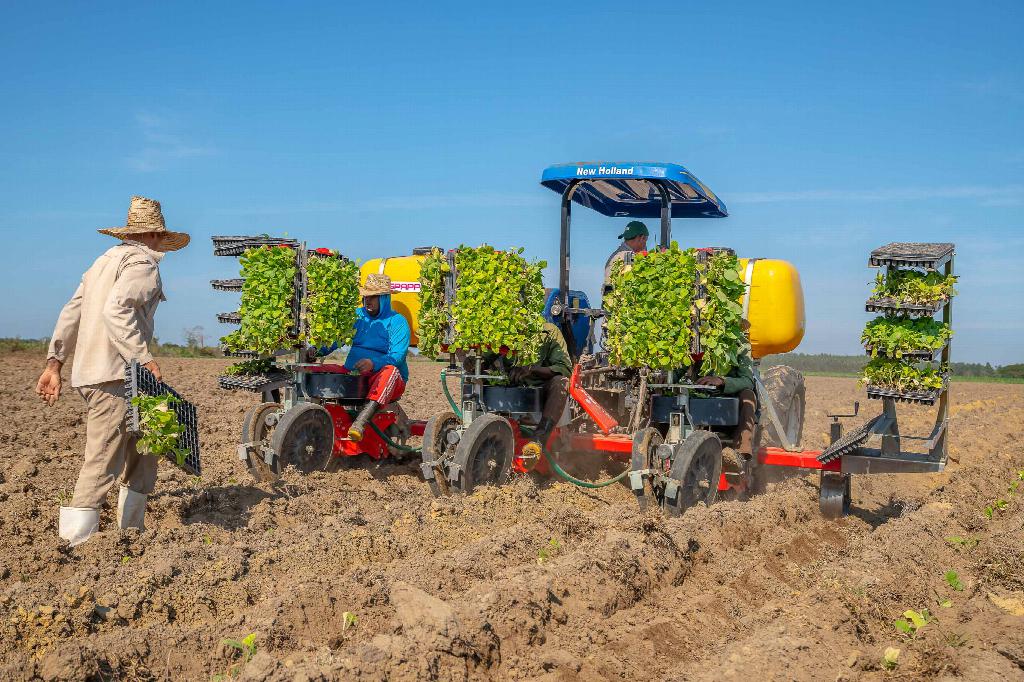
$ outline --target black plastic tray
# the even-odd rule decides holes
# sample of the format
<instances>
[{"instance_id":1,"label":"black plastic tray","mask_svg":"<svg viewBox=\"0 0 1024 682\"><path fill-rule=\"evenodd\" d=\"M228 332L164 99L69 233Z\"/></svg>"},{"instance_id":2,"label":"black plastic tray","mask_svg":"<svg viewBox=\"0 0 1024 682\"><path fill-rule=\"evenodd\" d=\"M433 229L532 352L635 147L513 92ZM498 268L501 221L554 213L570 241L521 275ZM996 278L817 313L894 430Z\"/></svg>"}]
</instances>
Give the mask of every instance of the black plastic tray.
<instances>
[{"instance_id":1,"label":"black plastic tray","mask_svg":"<svg viewBox=\"0 0 1024 682\"><path fill-rule=\"evenodd\" d=\"M247 249L263 246L282 246L299 247L299 241L286 238L277 238L265 236L215 236L211 238L213 243L215 256L241 256Z\"/></svg>"},{"instance_id":2,"label":"black plastic tray","mask_svg":"<svg viewBox=\"0 0 1024 682\"><path fill-rule=\"evenodd\" d=\"M888 315L894 315L899 314L911 316L932 316L941 310L946 302L940 301L930 305L907 304L888 298L881 298L879 299L868 299L865 304L865 308L867 312L882 313Z\"/></svg>"},{"instance_id":3,"label":"black plastic tray","mask_svg":"<svg viewBox=\"0 0 1024 682\"><path fill-rule=\"evenodd\" d=\"M902 392L892 389L868 384L866 389L868 399L878 399L891 398L898 402L902 402L926 405L934 405L945 391L948 387L948 378L942 389L934 389L927 391L916 391Z\"/></svg>"},{"instance_id":4,"label":"black plastic tray","mask_svg":"<svg viewBox=\"0 0 1024 682\"><path fill-rule=\"evenodd\" d=\"M135 360L125 366L125 398L128 404L127 414L128 430L139 433L140 427L140 417L138 408L131 405L131 399L140 395L159 396L168 394L178 399L171 407L176 414L179 424L185 428L179 438L179 446L189 451L181 468L192 475L201 476L201 466L197 411L195 405L185 400L170 386L157 380L152 373ZM177 461L173 455L168 455L167 459L177 466Z\"/></svg>"},{"instance_id":5,"label":"black plastic tray","mask_svg":"<svg viewBox=\"0 0 1024 682\"><path fill-rule=\"evenodd\" d=\"M219 291L240 292L244 283L244 279L240 278L236 278L230 279L211 280L211 285L214 289Z\"/></svg>"},{"instance_id":6,"label":"black plastic tray","mask_svg":"<svg viewBox=\"0 0 1024 682\"><path fill-rule=\"evenodd\" d=\"M835 442L829 445L817 458L818 462L826 464L843 455L853 453L869 438L871 428L884 416L880 414L873 418L857 429L848 432L842 436Z\"/></svg>"},{"instance_id":7,"label":"black plastic tray","mask_svg":"<svg viewBox=\"0 0 1024 682\"><path fill-rule=\"evenodd\" d=\"M871 252L869 259L869 265L873 267L889 266L894 267L911 267L935 270L947 262L954 253L954 243L910 243L892 242Z\"/></svg>"},{"instance_id":8,"label":"black plastic tray","mask_svg":"<svg viewBox=\"0 0 1024 682\"><path fill-rule=\"evenodd\" d=\"M903 353L900 359L908 361L932 361L940 356L945 347L945 343L943 347L935 350L916 350ZM873 347L870 343L864 346L866 355L871 355ZM878 357L885 357L884 348L878 348Z\"/></svg>"},{"instance_id":9,"label":"black plastic tray","mask_svg":"<svg viewBox=\"0 0 1024 682\"><path fill-rule=\"evenodd\" d=\"M243 390L255 392L261 392L271 385L280 385L289 382L293 376L289 373L284 371L276 371L263 375L223 375L217 378L220 388L227 390Z\"/></svg>"},{"instance_id":10,"label":"black plastic tray","mask_svg":"<svg viewBox=\"0 0 1024 682\"><path fill-rule=\"evenodd\" d=\"M241 315L238 311L234 312L218 313L217 318L218 322L229 324L241 324Z\"/></svg>"}]
</instances>

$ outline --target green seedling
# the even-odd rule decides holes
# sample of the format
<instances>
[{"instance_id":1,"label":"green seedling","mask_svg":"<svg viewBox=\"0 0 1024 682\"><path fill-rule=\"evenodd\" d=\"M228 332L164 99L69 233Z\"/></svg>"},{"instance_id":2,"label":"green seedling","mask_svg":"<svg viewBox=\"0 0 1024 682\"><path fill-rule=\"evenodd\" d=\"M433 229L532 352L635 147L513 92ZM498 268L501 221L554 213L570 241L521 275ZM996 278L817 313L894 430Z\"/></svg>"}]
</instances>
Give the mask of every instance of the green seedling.
<instances>
[{"instance_id":1,"label":"green seedling","mask_svg":"<svg viewBox=\"0 0 1024 682\"><path fill-rule=\"evenodd\" d=\"M239 328L220 340L231 351L248 350L263 354L271 353L289 344L288 333L292 326L292 307L295 296L296 251L290 248L270 247L260 247L247 250L240 259L243 282L240 308L241 324Z\"/></svg>"},{"instance_id":2,"label":"green seedling","mask_svg":"<svg viewBox=\"0 0 1024 682\"><path fill-rule=\"evenodd\" d=\"M908 610L903 613L904 618L895 620L894 625L900 632L913 638L917 636L918 632L926 626L933 618L927 608L920 611Z\"/></svg>"},{"instance_id":3,"label":"green seedling","mask_svg":"<svg viewBox=\"0 0 1024 682\"><path fill-rule=\"evenodd\" d=\"M347 611L342 614L343 621L342 626L343 632L358 625L358 617L352 612Z\"/></svg>"},{"instance_id":4,"label":"green seedling","mask_svg":"<svg viewBox=\"0 0 1024 682\"><path fill-rule=\"evenodd\" d=\"M138 443L139 450L153 456L161 457L172 454L178 465L183 465L190 451L179 447L179 439L184 430L171 406L178 400L170 395L155 396L139 395L131 399L131 404L138 409L140 432Z\"/></svg>"},{"instance_id":5,"label":"green seedling","mask_svg":"<svg viewBox=\"0 0 1024 682\"><path fill-rule=\"evenodd\" d=\"M885 357L877 357L869 361L862 371L860 380L862 384L868 384L903 392L942 389L948 369L945 365L937 369L932 367L919 367L915 365Z\"/></svg>"},{"instance_id":6,"label":"green seedling","mask_svg":"<svg viewBox=\"0 0 1024 682\"><path fill-rule=\"evenodd\" d=\"M236 363L226 368L223 372L224 375L231 376L250 376L263 375L269 372L274 366L272 358L246 360Z\"/></svg>"},{"instance_id":7,"label":"green seedling","mask_svg":"<svg viewBox=\"0 0 1024 682\"><path fill-rule=\"evenodd\" d=\"M901 649L890 647L888 647L883 654L882 663L882 667L887 670L892 670L896 668L898 664L898 659L901 653Z\"/></svg>"},{"instance_id":8,"label":"green seedling","mask_svg":"<svg viewBox=\"0 0 1024 682\"><path fill-rule=\"evenodd\" d=\"M875 286L871 293L872 298L881 298L892 299L903 304L929 305L948 300L957 293L954 288L957 280L956 276L943 274L933 271L927 273L913 270L891 270L887 276L880 271L876 277Z\"/></svg>"},{"instance_id":9,"label":"green seedling","mask_svg":"<svg viewBox=\"0 0 1024 682\"><path fill-rule=\"evenodd\" d=\"M210 682L223 682L223 680L233 677L239 674L244 666L255 654L257 650L256 633L252 633L240 640L232 639L222 639L221 645L237 651L240 656L240 659L229 665L225 672L213 675Z\"/></svg>"},{"instance_id":10,"label":"green seedling","mask_svg":"<svg viewBox=\"0 0 1024 682\"><path fill-rule=\"evenodd\" d=\"M955 536L950 536L945 538L946 542L955 547L961 548L972 548L978 544L978 540L976 538Z\"/></svg>"},{"instance_id":11,"label":"green seedling","mask_svg":"<svg viewBox=\"0 0 1024 682\"><path fill-rule=\"evenodd\" d=\"M990 505L985 508L984 512L987 518L992 519L995 512L999 511L1000 512L1007 509L1009 502L1001 498L995 501Z\"/></svg>"},{"instance_id":12,"label":"green seedling","mask_svg":"<svg viewBox=\"0 0 1024 682\"><path fill-rule=\"evenodd\" d=\"M311 256L306 265L307 285L304 340L316 348L336 342L340 345L347 345L354 335L356 311L362 301L359 292L359 269L355 262L332 256Z\"/></svg>"},{"instance_id":13,"label":"green seedling","mask_svg":"<svg viewBox=\"0 0 1024 682\"><path fill-rule=\"evenodd\" d=\"M944 574L944 578L947 584L953 589L957 591L963 591L964 586L956 571L950 570Z\"/></svg>"},{"instance_id":14,"label":"green seedling","mask_svg":"<svg viewBox=\"0 0 1024 682\"><path fill-rule=\"evenodd\" d=\"M131 557L126 555L121 557L121 563L123 564L127 564L131 561Z\"/></svg>"},{"instance_id":15,"label":"green seedling","mask_svg":"<svg viewBox=\"0 0 1024 682\"><path fill-rule=\"evenodd\" d=\"M561 548L559 541L555 538L551 538L548 542L546 546L542 547L538 552L537 564L542 564L552 558L560 552Z\"/></svg>"},{"instance_id":16,"label":"green seedling","mask_svg":"<svg viewBox=\"0 0 1024 682\"><path fill-rule=\"evenodd\" d=\"M203 538L203 544L206 545L211 545L212 543L212 539L210 535L204 535Z\"/></svg>"},{"instance_id":17,"label":"green seedling","mask_svg":"<svg viewBox=\"0 0 1024 682\"><path fill-rule=\"evenodd\" d=\"M949 325L929 317L912 318L901 316L890 317L885 315L868 322L862 334L861 342L871 347L871 357L881 356L900 360L905 354L915 351L934 351L943 348L953 333Z\"/></svg>"},{"instance_id":18,"label":"green seedling","mask_svg":"<svg viewBox=\"0 0 1024 682\"><path fill-rule=\"evenodd\" d=\"M484 351L505 352L515 357L518 365L527 365L537 361L544 319L545 292L543 281L544 261L530 262L522 256L523 249L499 251L487 245L475 248L460 245L455 254L457 285L454 302L445 296L445 280L450 270L446 255L437 248L421 262L420 281L421 287L418 331L420 352L434 360L441 352L444 343L452 350L479 348ZM454 323L453 336L447 339L448 327Z\"/></svg>"},{"instance_id":19,"label":"green seedling","mask_svg":"<svg viewBox=\"0 0 1024 682\"><path fill-rule=\"evenodd\" d=\"M56 494L56 500L60 506L69 506L73 496L73 492L66 487L61 487Z\"/></svg>"}]
</instances>

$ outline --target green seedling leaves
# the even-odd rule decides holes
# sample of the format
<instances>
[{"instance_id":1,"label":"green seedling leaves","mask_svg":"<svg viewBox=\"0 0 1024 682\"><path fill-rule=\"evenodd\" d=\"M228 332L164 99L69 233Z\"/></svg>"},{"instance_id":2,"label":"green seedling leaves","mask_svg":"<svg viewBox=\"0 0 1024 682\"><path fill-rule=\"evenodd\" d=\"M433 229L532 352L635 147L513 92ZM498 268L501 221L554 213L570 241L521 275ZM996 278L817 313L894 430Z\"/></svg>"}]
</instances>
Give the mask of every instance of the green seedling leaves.
<instances>
[{"instance_id":1,"label":"green seedling leaves","mask_svg":"<svg viewBox=\"0 0 1024 682\"><path fill-rule=\"evenodd\" d=\"M913 318L902 316L883 316L868 322L862 334L861 340L863 344L871 347L871 354L873 358L880 355L891 359L901 359L904 355L914 351L935 351L943 348L953 333L949 325L929 317Z\"/></svg>"},{"instance_id":2,"label":"green seedling leaves","mask_svg":"<svg viewBox=\"0 0 1024 682\"><path fill-rule=\"evenodd\" d=\"M946 276L940 273L933 271L927 273L914 270L891 270L887 277L881 272L877 273L875 286L871 297L891 299L901 304L920 305L929 305L948 300L957 293L954 288L958 278L952 275Z\"/></svg>"},{"instance_id":3,"label":"green seedling leaves","mask_svg":"<svg viewBox=\"0 0 1024 682\"><path fill-rule=\"evenodd\" d=\"M345 631L358 625L358 617L354 613L346 611L342 615L342 630Z\"/></svg>"},{"instance_id":4,"label":"green seedling leaves","mask_svg":"<svg viewBox=\"0 0 1024 682\"><path fill-rule=\"evenodd\" d=\"M892 670L896 668L898 664L898 660L901 653L900 649L891 647L887 647L883 655L882 662L882 667L887 670Z\"/></svg>"},{"instance_id":5,"label":"green seedling leaves","mask_svg":"<svg viewBox=\"0 0 1024 682\"><path fill-rule=\"evenodd\" d=\"M542 276L546 263L542 261L531 263L521 255L522 249L499 251L487 244L476 248L461 246L456 250L455 261L457 279L454 300L448 300L445 293L445 277L450 270L445 254L436 249L421 262L420 281L420 311L418 321L419 349L426 357L437 358L445 344L452 350L477 348L497 352L503 348L516 357L516 364L527 365L537 361L540 346L545 296ZM448 338L450 327L454 333Z\"/></svg>"},{"instance_id":6,"label":"green seedling leaves","mask_svg":"<svg viewBox=\"0 0 1024 682\"><path fill-rule=\"evenodd\" d=\"M875 357L863 368L861 379L861 383L895 390L901 392L935 390L943 388L948 368L919 367L908 363L886 357Z\"/></svg>"},{"instance_id":7,"label":"green seedling leaves","mask_svg":"<svg viewBox=\"0 0 1024 682\"><path fill-rule=\"evenodd\" d=\"M543 564L561 552L561 543L555 538L551 538L546 545L539 550L538 553L537 564Z\"/></svg>"},{"instance_id":8,"label":"green seedling leaves","mask_svg":"<svg viewBox=\"0 0 1024 682\"><path fill-rule=\"evenodd\" d=\"M263 375L270 371L274 366L271 358L248 360L236 363L228 367L224 370L224 374L230 376L248 376Z\"/></svg>"},{"instance_id":9,"label":"green seedling leaves","mask_svg":"<svg viewBox=\"0 0 1024 682\"><path fill-rule=\"evenodd\" d=\"M184 430L171 406L177 399L170 395L155 396L141 395L132 398L131 404L139 410L140 435L137 442L138 450L147 454L161 457L173 454L178 466L183 465L189 453L186 449L179 447L179 439Z\"/></svg>"},{"instance_id":10,"label":"green seedling leaves","mask_svg":"<svg viewBox=\"0 0 1024 682\"><path fill-rule=\"evenodd\" d=\"M961 548L972 548L978 544L978 540L975 538L955 536L950 536L945 538L946 542L955 547Z\"/></svg>"},{"instance_id":11,"label":"green seedling leaves","mask_svg":"<svg viewBox=\"0 0 1024 682\"><path fill-rule=\"evenodd\" d=\"M248 350L263 354L268 354L289 345L288 333L292 326L292 308L295 296L296 254L295 249L275 247L258 247L246 251L240 259L243 282L240 308L241 322L240 328L220 340L230 351Z\"/></svg>"},{"instance_id":12,"label":"green seedling leaves","mask_svg":"<svg viewBox=\"0 0 1024 682\"><path fill-rule=\"evenodd\" d=\"M953 570L949 570L944 574L944 578L947 584L953 589L957 591L961 591L965 588L959 577L957 572Z\"/></svg>"},{"instance_id":13,"label":"green seedling leaves","mask_svg":"<svg viewBox=\"0 0 1024 682\"><path fill-rule=\"evenodd\" d=\"M353 262L332 256L310 256L306 266L307 284L307 294L305 304L305 325L304 340L314 346L322 346L337 342L341 345L346 345L353 339L356 311L362 301L359 292L359 267Z\"/></svg>"}]
</instances>

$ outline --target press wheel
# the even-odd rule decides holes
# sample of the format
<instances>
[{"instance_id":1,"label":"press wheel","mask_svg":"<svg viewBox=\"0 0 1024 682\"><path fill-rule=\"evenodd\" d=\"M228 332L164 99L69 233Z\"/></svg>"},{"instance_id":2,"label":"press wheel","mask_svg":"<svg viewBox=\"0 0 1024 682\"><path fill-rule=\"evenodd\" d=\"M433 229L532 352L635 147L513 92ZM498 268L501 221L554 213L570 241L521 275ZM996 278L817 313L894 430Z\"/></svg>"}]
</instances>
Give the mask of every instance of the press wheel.
<instances>
[{"instance_id":1,"label":"press wheel","mask_svg":"<svg viewBox=\"0 0 1024 682\"><path fill-rule=\"evenodd\" d=\"M279 403L265 402L252 407L247 410L243 418L240 443L245 444L251 443L255 444L255 450L249 450L246 463L250 473L257 481L272 482L280 475L280 459L276 456L272 465L267 465L261 449L270 446L270 438L276 425L268 422L268 417L279 412L283 408Z\"/></svg>"},{"instance_id":2,"label":"press wheel","mask_svg":"<svg viewBox=\"0 0 1024 682\"><path fill-rule=\"evenodd\" d=\"M632 446L631 471L639 471L652 468L654 455L657 447L663 443L663 438L660 432L654 427L649 427L639 430L634 436ZM646 493L651 487L645 484L643 488L633 490L642 512L647 509Z\"/></svg>"},{"instance_id":3,"label":"press wheel","mask_svg":"<svg viewBox=\"0 0 1024 682\"><path fill-rule=\"evenodd\" d=\"M514 457L514 435L509 422L500 416L492 414L485 414L474 419L464 433L455 449L453 474L449 479L450 486L464 493L469 493L478 486L487 485L502 485L508 481L512 462Z\"/></svg>"},{"instance_id":4,"label":"press wheel","mask_svg":"<svg viewBox=\"0 0 1024 682\"><path fill-rule=\"evenodd\" d=\"M694 431L681 443L676 445L669 477L675 484L674 492L671 485L667 485L662 507L668 516L678 516L687 509L700 503L710 505L716 499L722 470L722 445L717 436L709 431Z\"/></svg>"},{"instance_id":5,"label":"press wheel","mask_svg":"<svg viewBox=\"0 0 1024 682\"><path fill-rule=\"evenodd\" d=\"M457 430L462 424L462 420L451 411L445 411L428 419L424 428L421 453L423 473L434 496L441 496L449 492L446 476L449 463L454 457L458 442Z\"/></svg>"},{"instance_id":6,"label":"press wheel","mask_svg":"<svg viewBox=\"0 0 1024 682\"><path fill-rule=\"evenodd\" d=\"M333 422L328 412L320 405L313 403L301 403L289 410L280 418L271 438L271 446L276 455L276 463L279 471L288 466L292 466L304 473L325 470L332 456L334 439Z\"/></svg>"},{"instance_id":7,"label":"press wheel","mask_svg":"<svg viewBox=\"0 0 1024 682\"><path fill-rule=\"evenodd\" d=\"M851 475L837 472L830 472L822 471L821 476L819 494L819 505L822 515L830 519L836 519L848 514L851 502Z\"/></svg>"}]
</instances>

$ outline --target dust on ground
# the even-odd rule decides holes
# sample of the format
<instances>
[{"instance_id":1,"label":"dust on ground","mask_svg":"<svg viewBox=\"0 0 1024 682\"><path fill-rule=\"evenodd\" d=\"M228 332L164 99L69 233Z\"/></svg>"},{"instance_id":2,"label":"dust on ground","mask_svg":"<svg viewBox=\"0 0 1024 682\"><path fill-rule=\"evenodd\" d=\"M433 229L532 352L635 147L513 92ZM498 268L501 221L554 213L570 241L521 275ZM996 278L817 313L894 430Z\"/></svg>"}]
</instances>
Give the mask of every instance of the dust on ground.
<instances>
[{"instance_id":1,"label":"dust on ground","mask_svg":"<svg viewBox=\"0 0 1024 682\"><path fill-rule=\"evenodd\" d=\"M199 407L205 476L197 480L163 463L144 532L113 530L113 511L104 512L100 533L79 549L64 549L57 537L57 509L76 477L85 431L81 400L70 390L55 408L43 408L32 391L43 361L36 355L16 352L0 360L0 679L347 680L351 679L738 680L1024 679L1024 491L1008 492L1024 464L1024 385L954 384L950 466L940 475L854 477L853 514L836 522L819 516L815 476L790 479L750 502L723 502L671 519L641 514L625 485L590 492L557 481L524 479L468 497L433 499L414 462L355 462L352 468L306 476L288 475L276 489L255 485L234 453L242 415L258 398L215 388L222 360L160 360L166 378ZM878 411L852 380L809 377L805 446L820 447L827 439L827 411L846 410L860 398L865 418ZM412 418L425 418L443 409L436 364L417 361L403 404ZM893 626L909 609L933 618L912 637ZM928 432L930 411L909 408L903 432ZM888 647L901 650L891 671L882 662ZM223 644L253 634L253 650ZM984 510L1002 498L1006 509Z\"/></svg>"}]
</instances>

